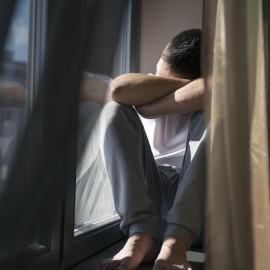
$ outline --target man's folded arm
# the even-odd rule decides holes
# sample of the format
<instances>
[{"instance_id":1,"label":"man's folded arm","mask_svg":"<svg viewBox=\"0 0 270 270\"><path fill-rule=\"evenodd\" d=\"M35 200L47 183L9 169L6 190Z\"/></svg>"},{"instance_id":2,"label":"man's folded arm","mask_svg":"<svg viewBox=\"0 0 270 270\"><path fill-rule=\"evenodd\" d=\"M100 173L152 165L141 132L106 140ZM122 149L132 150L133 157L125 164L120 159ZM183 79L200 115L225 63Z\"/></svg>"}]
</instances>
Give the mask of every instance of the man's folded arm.
<instances>
[{"instance_id":1,"label":"man's folded arm","mask_svg":"<svg viewBox=\"0 0 270 270\"><path fill-rule=\"evenodd\" d=\"M111 99L116 102L121 103L127 105L136 106L146 104L161 98L178 89L188 84L190 81L185 79L177 78L171 78L149 75L137 73L129 73L127 74L121 75L115 79L112 83L110 87L111 95Z\"/></svg>"},{"instance_id":2,"label":"man's folded arm","mask_svg":"<svg viewBox=\"0 0 270 270\"><path fill-rule=\"evenodd\" d=\"M165 115L190 112L202 110L204 109L204 82L203 78L199 78L180 88L170 93L165 96L153 101L146 104L135 106L139 114L146 118L154 118L159 117Z\"/></svg>"}]
</instances>

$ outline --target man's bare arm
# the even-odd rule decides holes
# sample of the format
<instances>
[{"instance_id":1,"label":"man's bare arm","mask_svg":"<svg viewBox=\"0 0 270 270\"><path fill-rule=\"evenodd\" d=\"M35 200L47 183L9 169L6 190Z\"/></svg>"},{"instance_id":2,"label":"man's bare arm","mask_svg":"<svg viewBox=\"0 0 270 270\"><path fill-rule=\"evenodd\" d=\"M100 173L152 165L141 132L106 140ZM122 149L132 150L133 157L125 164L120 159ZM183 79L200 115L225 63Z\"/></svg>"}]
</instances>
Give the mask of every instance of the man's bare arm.
<instances>
[{"instance_id":1,"label":"man's bare arm","mask_svg":"<svg viewBox=\"0 0 270 270\"><path fill-rule=\"evenodd\" d=\"M204 109L204 82L202 78L197 79L191 82L187 85L174 91L159 99L154 101L147 104L136 106L136 110L137 110L139 114L146 118L155 118L164 115L189 112L196 111Z\"/></svg>"},{"instance_id":2,"label":"man's bare arm","mask_svg":"<svg viewBox=\"0 0 270 270\"><path fill-rule=\"evenodd\" d=\"M136 106L145 104L156 100L161 98L178 89L188 84L190 81L185 79L177 78L171 78L156 76L149 75L136 73L128 73L115 78L111 85L111 99L122 104Z\"/></svg>"}]
</instances>

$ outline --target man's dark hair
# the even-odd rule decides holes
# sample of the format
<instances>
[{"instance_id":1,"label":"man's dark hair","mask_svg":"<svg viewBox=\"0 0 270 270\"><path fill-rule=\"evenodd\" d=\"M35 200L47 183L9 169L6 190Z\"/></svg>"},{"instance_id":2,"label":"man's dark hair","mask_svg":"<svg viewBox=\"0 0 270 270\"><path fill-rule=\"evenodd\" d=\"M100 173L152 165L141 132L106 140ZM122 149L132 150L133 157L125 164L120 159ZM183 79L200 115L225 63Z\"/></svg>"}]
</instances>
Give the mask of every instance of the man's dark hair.
<instances>
[{"instance_id":1,"label":"man's dark hair","mask_svg":"<svg viewBox=\"0 0 270 270\"><path fill-rule=\"evenodd\" d=\"M200 60L201 42L201 29L193 29L187 30L182 32L173 38L169 44L168 44L160 57L168 64L170 69L174 72L178 74L183 78L188 79L195 79L201 76Z\"/></svg>"}]
</instances>

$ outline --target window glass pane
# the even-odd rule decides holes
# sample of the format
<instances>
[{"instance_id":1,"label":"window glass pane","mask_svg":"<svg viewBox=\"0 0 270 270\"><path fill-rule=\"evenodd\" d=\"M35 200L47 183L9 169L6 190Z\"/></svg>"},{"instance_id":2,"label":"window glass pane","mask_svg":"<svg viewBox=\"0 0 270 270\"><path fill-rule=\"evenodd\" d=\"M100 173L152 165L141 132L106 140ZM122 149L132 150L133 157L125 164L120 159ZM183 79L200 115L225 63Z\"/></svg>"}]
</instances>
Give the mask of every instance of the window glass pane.
<instances>
[{"instance_id":1,"label":"window glass pane","mask_svg":"<svg viewBox=\"0 0 270 270\"><path fill-rule=\"evenodd\" d=\"M119 217L115 210L111 188L103 161L99 146L100 142L99 131L99 116L108 94L108 88L112 78L129 71L130 26L131 14L131 1L129 1L124 16L117 48L115 52L114 68L111 76L96 72L98 68L90 59L89 72L88 71L83 74L81 89L81 101L79 111L78 155L76 186L75 221L74 233L76 237L81 234L101 227L115 221L119 221ZM98 52L103 53L99 49ZM94 70L93 74L90 70Z\"/></svg>"}]
</instances>

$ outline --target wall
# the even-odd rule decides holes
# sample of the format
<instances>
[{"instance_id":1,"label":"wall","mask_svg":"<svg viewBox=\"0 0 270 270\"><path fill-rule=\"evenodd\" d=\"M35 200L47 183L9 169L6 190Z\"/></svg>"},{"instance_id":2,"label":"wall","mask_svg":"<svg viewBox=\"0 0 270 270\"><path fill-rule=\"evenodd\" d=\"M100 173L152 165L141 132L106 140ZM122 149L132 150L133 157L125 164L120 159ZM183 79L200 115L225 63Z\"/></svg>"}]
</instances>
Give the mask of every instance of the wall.
<instances>
[{"instance_id":1,"label":"wall","mask_svg":"<svg viewBox=\"0 0 270 270\"><path fill-rule=\"evenodd\" d=\"M202 28L202 14L203 0L141 0L141 26L140 49L140 56L139 73L155 73L156 65L157 61L158 61L163 50L172 37L184 30L192 28Z\"/></svg>"}]
</instances>

